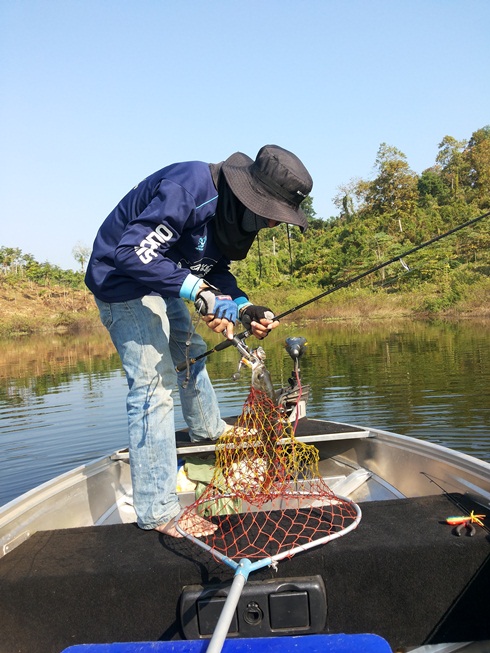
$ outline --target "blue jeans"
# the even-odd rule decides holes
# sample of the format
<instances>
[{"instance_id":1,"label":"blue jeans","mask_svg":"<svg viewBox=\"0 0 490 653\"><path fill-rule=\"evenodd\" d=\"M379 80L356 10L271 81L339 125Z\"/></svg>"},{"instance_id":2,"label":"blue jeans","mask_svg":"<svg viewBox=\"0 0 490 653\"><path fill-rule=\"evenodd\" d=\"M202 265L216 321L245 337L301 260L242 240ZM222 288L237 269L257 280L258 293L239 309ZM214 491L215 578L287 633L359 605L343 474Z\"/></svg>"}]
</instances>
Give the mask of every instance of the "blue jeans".
<instances>
[{"instance_id":1,"label":"blue jeans","mask_svg":"<svg viewBox=\"0 0 490 653\"><path fill-rule=\"evenodd\" d=\"M183 415L188 426L191 439L195 441L204 438L217 439L227 426L220 416L217 399L205 366L205 358L190 366L190 378L185 388L181 387L187 372L176 373L175 366L185 359L185 345L192 330L190 314L182 299L149 295L125 302L106 303L96 299L102 322L107 329L120 356L128 384L127 407L129 435L129 447L134 504L138 525L144 529L152 529L176 516L181 511L176 490L177 460L175 438L173 391L178 383ZM206 351L206 345L200 336L194 333L191 338L190 357L195 357Z\"/></svg>"}]
</instances>

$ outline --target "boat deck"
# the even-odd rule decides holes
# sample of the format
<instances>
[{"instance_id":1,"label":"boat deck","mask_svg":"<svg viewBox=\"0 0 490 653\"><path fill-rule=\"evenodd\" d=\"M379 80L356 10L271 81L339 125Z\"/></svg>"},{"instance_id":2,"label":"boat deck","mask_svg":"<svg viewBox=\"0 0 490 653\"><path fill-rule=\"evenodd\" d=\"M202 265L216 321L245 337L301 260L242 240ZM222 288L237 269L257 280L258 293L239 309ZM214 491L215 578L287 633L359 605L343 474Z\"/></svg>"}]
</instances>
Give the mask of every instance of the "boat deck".
<instances>
[{"instance_id":1,"label":"boat deck","mask_svg":"<svg viewBox=\"0 0 490 653\"><path fill-rule=\"evenodd\" d=\"M486 530L478 528L474 537L456 537L444 519L458 511L453 500L465 505L468 511L481 508L461 496L439 495L361 504L363 518L358 528L344 537L280 563L277 572L269 568L255 572L248 581L252 592L257 581L257 598L247 594L247 601L264 602L263 585L277 579L320 578L326 589L326 606L320 633L350 633L373 632L385 638L393 646L415 646L428 643L490 639L490 622L485 599L490 585L490 539ZM180 614L181 597L184 586L217 587L220 594L233 573L190 542L140 530L133 524L118 524L102 528L94 527L38 532L3 559L0 568L0 617L4 650L34 653L57 653L73 643L182 639L189 627L196 628L196 616L190 609Z\"/></svg>"},{"instance_id":2,"label":"boat deck","mask_svg":"<svg viewBox=\"0 0 490 653\"><path fill-rule=\"evenodd\" d=\"M402 436L333 422L300 419L295 436L316 446L320 453L319 473L337 494L347 496L361 505L363 516L358 528L346 536L279 563L277 572L269 568L252 573L238 607L234 635L242 637L284 634L373 632L385 638L393 648L453 641L490 640L487 597L490 584L490 468L486 464L439 447ZM24 653L57 653L74 643L195 639L212 633L215 621L204 623L198 605L224 601L233 572L193 543L138 529L134 522L128 453L121 451L63 475L7 505L0 516L0 620L2 635L0 651ZM488 515L484 529L478 527L474 537L456 537L444 519L455 514L468 514L471 510ZM280 628L270 606L285 597L303 605L303 613L293 608L298 624ZM215 443L191 444L186 431L177 432L178 453L182 458L213 454ZM183 505L194 500L194 492L180 493ZM262 615L258 621L244 619L253 605L252 616Z\"/></svg>"}]
</instances>

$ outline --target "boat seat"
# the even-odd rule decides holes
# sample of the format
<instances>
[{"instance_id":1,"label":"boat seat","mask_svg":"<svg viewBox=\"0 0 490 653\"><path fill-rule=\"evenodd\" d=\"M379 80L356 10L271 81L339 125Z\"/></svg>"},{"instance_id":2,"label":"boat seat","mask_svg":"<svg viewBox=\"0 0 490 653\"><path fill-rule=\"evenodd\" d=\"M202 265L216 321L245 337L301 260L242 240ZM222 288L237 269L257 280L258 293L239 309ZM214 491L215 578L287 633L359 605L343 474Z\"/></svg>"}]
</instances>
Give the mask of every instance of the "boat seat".
<instances>
[{"instance_id":1,"label":"boat seat","mask_svg":"<svg viewBox=\"0 0 490 653\"><path fill-rule=\"evenodd\" d=\"M365 429L340 423L321 420L302 418L297 423L295 434L298 440L306 443L325 442L341 440L362 439L372 437L369 431ZM187 429L176 431L176 442L178 455L182 455L192 453L209 453L215 450L216 442L209 440L198 442L191 442ZM228 418L226 421L232 425L234 422L234 418Z\"/></svg>"}]
</instances>

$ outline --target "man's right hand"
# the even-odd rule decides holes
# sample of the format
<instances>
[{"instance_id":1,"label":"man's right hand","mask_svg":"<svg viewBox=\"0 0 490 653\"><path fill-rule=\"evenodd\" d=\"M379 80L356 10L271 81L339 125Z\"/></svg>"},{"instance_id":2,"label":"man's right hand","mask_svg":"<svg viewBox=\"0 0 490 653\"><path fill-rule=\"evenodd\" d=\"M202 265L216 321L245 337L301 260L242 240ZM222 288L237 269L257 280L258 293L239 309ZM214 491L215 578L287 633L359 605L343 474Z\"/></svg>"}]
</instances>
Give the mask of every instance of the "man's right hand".
<instances>
[{"instance_id":1,"label":"man's right hand","mask_svg":"<svg viewBox=\"0 0 490 653\"><path fill-rule=\"evenodd\" d=\"M198 292L194 302L196 309L202 316L208 327L212 330L219 333L226 332L226 337L230 339L233 338L234 324L237 319L238 311L237 306L229 295L223 295L220 290L211 286L204 286Z\"/></svg>"}]
</instances>

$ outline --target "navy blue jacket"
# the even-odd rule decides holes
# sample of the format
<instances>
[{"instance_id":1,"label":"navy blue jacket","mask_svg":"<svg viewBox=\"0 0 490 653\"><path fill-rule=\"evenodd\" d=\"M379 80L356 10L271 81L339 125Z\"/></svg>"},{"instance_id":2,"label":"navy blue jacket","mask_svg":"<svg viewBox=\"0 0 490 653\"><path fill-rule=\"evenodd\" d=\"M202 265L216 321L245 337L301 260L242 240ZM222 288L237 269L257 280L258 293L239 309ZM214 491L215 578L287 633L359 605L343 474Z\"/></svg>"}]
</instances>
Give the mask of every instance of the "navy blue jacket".
<instances>
[{"instance_id":1,"label":"navy blue jacket","mask_svg":"<svg viewBox=\"0 0 490 653\"><path fill-rule=\"evenodd\" d=\"M203 278L237 301L239 307L248 301L244 292L239 289L234 277L229 270L230 260L222 255L214 240L212 222L216 210L218 195L207 163L195 161L174 164L159 170L142 181L126 195L104 221L97 234L85 278L88 287L101 301L116 302L129 300L156 293L164 297L180 297L193 300Z\"/></svg>"}]
</instances>

